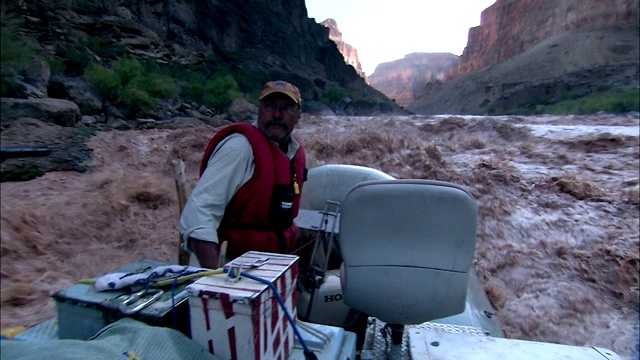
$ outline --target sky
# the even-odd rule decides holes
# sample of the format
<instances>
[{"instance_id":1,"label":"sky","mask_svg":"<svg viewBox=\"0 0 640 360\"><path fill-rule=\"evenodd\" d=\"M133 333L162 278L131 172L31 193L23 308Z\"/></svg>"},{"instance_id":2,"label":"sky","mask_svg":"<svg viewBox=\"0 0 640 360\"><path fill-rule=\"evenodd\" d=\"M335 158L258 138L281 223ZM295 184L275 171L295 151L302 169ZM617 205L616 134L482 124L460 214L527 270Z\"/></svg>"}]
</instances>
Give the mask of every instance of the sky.
<instances>
[{"instance_id":1,"label":"sky","mask_svg":"<svg viewBox=\"0 0 640 360\"><path fill-rule=\"evenodd\" d=\"M345 42L357 49L360 62L366 75L371 75L378 64L404 58L405 55L418 52L429 53L443 52L461 55L467 43L469 29L480 24L481 12L497 0L305 0L309 17L321 22L330 17L335 20Z\"/></svg>"}]
</instances>

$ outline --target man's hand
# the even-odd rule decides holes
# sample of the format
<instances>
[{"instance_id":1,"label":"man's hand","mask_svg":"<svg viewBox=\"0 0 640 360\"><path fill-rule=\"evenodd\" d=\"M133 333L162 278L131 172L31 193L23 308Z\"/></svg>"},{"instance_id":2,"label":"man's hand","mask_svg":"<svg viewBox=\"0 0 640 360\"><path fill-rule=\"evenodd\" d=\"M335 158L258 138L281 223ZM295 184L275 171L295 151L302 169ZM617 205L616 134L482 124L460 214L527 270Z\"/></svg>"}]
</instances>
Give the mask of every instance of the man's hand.
<instances>
[{"instance_id":1,"label":"man's hand","mask_svg":"<svg viewBox=\"0 0 640 360\"><path fill-rule=\"evenodd\" d=\"M190 237L188 239L188 243L190 247L195 254L199 262L201 267L212 269L217 269L220 255L219 254L219 245L213 242L200 240Z\"/></svg>"}]
</instances>

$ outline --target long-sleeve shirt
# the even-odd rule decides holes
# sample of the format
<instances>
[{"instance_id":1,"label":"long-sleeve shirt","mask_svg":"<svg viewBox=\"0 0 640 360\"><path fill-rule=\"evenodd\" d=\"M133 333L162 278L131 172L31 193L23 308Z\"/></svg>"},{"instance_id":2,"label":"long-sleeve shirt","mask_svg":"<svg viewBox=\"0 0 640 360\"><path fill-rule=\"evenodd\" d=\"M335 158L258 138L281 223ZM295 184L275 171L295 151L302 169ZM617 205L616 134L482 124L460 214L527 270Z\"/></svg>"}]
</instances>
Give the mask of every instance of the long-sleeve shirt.
<instances>
[{"instance_id":1,"label":"long-sleeve shirt","mask_svg":"<svg viewBox=\"0 0 640 360\"><path fill-rule=\"evenodd\" d=\"M205 170L188 199L180 218L180 232L185 242L188 237L218 243L217 229L222 220L227 205L238 190L252 177L255 166L255 159L252 148L248 140L243 134L233 133L221 141L215 148L209 160ZM287 157L291 160L301 146L292 135L288 148Z\"/></svg>"}]
</instances>

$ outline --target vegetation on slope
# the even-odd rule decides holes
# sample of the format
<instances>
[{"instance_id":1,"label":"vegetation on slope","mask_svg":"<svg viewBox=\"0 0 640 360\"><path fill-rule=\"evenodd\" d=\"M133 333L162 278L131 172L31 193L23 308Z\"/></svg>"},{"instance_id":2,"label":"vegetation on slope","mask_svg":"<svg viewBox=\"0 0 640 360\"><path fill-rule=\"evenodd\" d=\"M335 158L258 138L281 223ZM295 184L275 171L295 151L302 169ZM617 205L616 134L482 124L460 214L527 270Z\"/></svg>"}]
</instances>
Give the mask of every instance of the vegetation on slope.
<instances>
[{"instance_id":1,"label":"vegetation on slope","mask_svg":"<svg viewBox=\"0 0 640 360\"><path fill-rule=\"evenodd\" d=\"M177 100L189 103L195 102L222 113L234 99L242 98L255 104L263 84L275 75L267 71L250 70L240 66L242 55L219 49L212 55L196 63L160 62L148 57L130 55L124 45L88 35L70 34L47 49L32 35L24 33L21 27L24 23L20 17L9 13L3 6L2 11L1 33L2 57L0 65L2 69L2 84L0 91L1 97L16 97L22 82L28 73L28 64L34 60L45 60L49 65L52 73L82 78L98 91L103 100L103 107L108 103L117 107L129 118L153 114L163 100ZM343 98L349 96L358 101L361 97L337 84L331 84L327 94L318 100L328 106L334 106Z\"/></svg>"},{"instance_id":2,"label":"vegetation on slope","mask_svg":"<svg viewBox=\"0 0 640 360\"><path fill-rule=\"evenodd\" d=\"M595 93L580 97L572 96L568 94L564 97L565 99L551 104L548 99L537 97L532 97L525 103L521 103L518 107L505 110L501 110L494 108L490 108L488 112L491 115L506 115L515 114L522 115L555 114L559 115L568 114L592 114L600 112L615 113L640 112L640 89L637 88L633 89L621 90L603 89L604 91Z\"/></svg>"}]
</instances>

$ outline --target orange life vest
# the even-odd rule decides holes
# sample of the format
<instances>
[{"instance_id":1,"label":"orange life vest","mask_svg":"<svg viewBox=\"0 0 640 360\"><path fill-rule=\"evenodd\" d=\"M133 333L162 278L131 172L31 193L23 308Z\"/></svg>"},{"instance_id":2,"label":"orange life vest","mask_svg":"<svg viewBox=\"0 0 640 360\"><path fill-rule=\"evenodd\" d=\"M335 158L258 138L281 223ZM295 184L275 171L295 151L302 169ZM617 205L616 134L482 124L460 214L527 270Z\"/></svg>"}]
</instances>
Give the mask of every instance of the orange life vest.
<instances>
[{"instance_id":1,"label":"orange life vest","mask_svg":"<svg viewBox=\"0 0 640 360\"><path fill-rule=\"evenodd\" d=\"M301 193L305 175L305 155L302 144L291 161L274 142L270 141L258 128L249 123L238 123L223 128L210 140L201 162L200 177L205 170L210 157L217 144L231 133L240 133L246 137L251 145L255 159L255 166L253 175L247 183L240 187L227 206L218 231L219 242L228 240L227 258L235 258L249 251L259 251L281 253L289 253L294 250L298 229L293 220L298 214Z\"/></svg>"}]
</instances>

